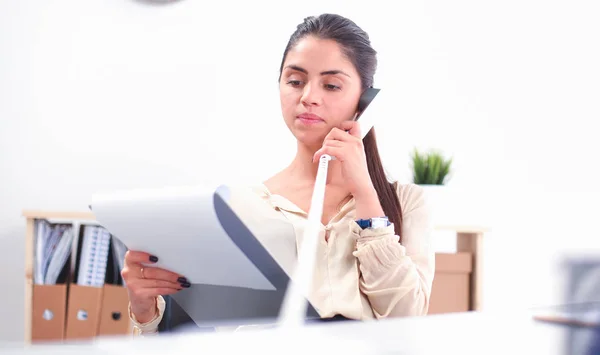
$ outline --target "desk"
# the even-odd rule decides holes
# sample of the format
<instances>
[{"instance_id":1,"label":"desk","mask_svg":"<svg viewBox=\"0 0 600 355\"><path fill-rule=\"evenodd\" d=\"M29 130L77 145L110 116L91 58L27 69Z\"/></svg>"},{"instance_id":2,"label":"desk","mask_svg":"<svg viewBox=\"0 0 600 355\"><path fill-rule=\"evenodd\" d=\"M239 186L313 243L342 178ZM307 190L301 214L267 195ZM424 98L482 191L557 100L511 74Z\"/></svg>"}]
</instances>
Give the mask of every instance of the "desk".
<instances>
[{"instance_id":1,"label":"desk","mask_svg":"<svg viewBox=\"0 0 600 355\"><path fill-rule=\"evenodd\" d=\"M39 354L64 353L148 355L233 353L240 354L301 354L338 352L345 354L452 354L527 354L564 355L564 327L535 321L529 312L494 314L470 312L388 320L367 323L351 322L317 324L285 332L280 329L263 329L237 332L172 334L134 339L127 337L119 339L96 338L93 343L57 346L36 346L24 348L5 348L1 352L11 354Z\"/></svg>"}]
</instances>

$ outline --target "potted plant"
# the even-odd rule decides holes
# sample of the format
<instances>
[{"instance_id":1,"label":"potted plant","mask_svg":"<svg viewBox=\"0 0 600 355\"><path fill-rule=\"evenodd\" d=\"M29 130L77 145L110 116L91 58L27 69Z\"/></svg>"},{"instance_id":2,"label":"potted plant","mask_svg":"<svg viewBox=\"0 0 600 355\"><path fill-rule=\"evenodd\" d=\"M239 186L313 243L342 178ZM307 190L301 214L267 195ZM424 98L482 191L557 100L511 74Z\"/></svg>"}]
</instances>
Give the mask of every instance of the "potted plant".
<instances>
[{"instance_id":1,"label":"potted plant","mask_svg":"<svg viewBox=\"0 0 600 355\"><path fill-rule=\"evenodd\" d=\"M452 162L452 158L445 158L442 153L436 150L431 150L427 152L421 152L415 148L411 155L413 183L423 187L428 204L430 206L434 222L441 224L448 223L447 219L451 218L453 208L452 199L446 185L450 178Z\"/></svg>"},{"instance_id":2,"label":"potted plant","mask_svg":"<svg viewBox=\"0 0 600 355\"><path fill-rule=\"evenodd\" d=\"M445 185L449 178L450 169L452 162L452 158L445 158L438 150L432 150L428 152L421 152L415 148L411 154L413 178L413 183L420 185Z\"/></svg>"}]
</instances>

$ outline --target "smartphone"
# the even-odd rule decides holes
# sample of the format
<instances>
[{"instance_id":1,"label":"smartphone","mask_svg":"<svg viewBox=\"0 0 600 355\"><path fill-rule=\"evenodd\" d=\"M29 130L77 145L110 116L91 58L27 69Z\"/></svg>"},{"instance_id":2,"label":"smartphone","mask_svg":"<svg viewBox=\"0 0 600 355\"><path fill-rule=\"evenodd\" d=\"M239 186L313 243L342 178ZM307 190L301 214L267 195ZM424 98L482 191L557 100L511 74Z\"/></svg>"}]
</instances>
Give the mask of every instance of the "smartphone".
<instances>
[{"instance_id":1,"label":"smartphone","mask_svg":"<svg viewBox=\"0 0 600 355\"><path fill-rule=\"evenodd\" d=\"M360 125L362 137L364 139L374 125L374 118L376 114L371 114L372 109L369 113L370 114L364 115L366 110L371 104L373 100L381 90L376 88L367 88L360 97L357 110L358 114L356 115L355 122L360 118Z\"/></svg>"}]
</instances>

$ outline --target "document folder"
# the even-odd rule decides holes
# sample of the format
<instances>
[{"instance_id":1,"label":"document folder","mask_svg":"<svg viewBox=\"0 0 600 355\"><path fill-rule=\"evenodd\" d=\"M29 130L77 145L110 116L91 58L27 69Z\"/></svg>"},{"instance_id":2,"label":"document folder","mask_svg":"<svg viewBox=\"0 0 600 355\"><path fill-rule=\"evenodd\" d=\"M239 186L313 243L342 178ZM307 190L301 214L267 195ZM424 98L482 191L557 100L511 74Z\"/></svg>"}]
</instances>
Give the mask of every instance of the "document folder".
<instances>
[{"instance_id":1,"label":"document folder","mask_svg":"<svg viewBox=\"0 0 600 355\"><path fill-rule=\"evenodd\" d=\"M121 335L128 334L131 330L131 325L128 313L128 303L129 301L127 291L122 285L116 285L106 284L103 288L99 321L98 336L115 335Z\"/></svg>"},{"instance_id":2,"label":"document folder","mask_svg":"<svg viewBox=\"0 0 600 355\"><path fill-rule=\"evenodd\" d=\"M55 285L33 285L32 315L32 342L44 341L43 342L64 340L65 334L65 328L66 308L67 288L67 284L59 284Z\"/></svg>"},{"instance_id":3,"label":"document folder","mask_svg":"<svg viewBox=\"0 0 600 355\"><path fill-rule=\"evenodd\" d=\"M131 250L141 250L157 255L161 263L161 251L172 258L157 266L175 271L169 263L180 265L180 273L190 279L191 287L169 297L200 327L231 326L271 323L276 322L290 278L287 273L245 224L229 203L233 191L226 186L211 190L204 188L174 189L170 188L109 194L96 196L91 206L99 223ZM309 303L306 314L308 319L319 317L318 313ZM225 275L225 280L216 279L215 275ZM245 279L245 275L254 278L252 282ZM224 272L232 264L233 271ZM166 328L174 329L177 324Z\"/></svg>"},{"instance_id":4,"label":"document folder","mask_svg":"<svg viewBox=\"0 0 600 355\"><path fill-rule=\"evenodd\" d=\"M67 300L68 278L71 271L70 267L73 226L69 224L51 223L43 219L36 219L34 223L34 244L35 248L34 259L34 283L32 287L31 342L45 342L62 341L65 337L65 329Z\"/></svg>"},{"instance_id":5,"label":"document folder","mask_svg":"<svg viewBox=\"0 0 600 355\"><path fill-rule=\"evenodd\" d=\"M287 274L227 203L222 194L216 192L213 197L215 211L219 221L233 242L253 263L275 288L275 290L259 290L247 288L215 285L193 284L191 288L171 296L199 327L204 328L214 326L237 326L267 324L275 324L280 313L283 301L290 279ZM318 313L311 304L307 301L306 320L319 318Z\"/></svg>"},{"instance_id":6,"label":"document folder","mask_svg":"<svg viewBox=\"0 0 600 355\"><path fill-rule=\"evenodd\" d=\"M94 225L82 225L80 229L74 279L69 288L66 327L66 339L88 339L97 336L100 319L100 313L102 304L103 290L108 253L108 245L105 229Z\"/></svg>"},{"instance_id":7,"label":"document folder","mask_svg":"<svg viewBox=\"0 0 600 355\"><path fill-rule=\"evenodd\" d=\"M108 261L107 265L105 282L103 287L98 332L98 336L107 336L131 334L132 326L128 313L128 306L129 302L127 290L123 284L123 279L120 274L122 267L126 250L118 240L111 235Z\"/></svg>"}]
</instances>

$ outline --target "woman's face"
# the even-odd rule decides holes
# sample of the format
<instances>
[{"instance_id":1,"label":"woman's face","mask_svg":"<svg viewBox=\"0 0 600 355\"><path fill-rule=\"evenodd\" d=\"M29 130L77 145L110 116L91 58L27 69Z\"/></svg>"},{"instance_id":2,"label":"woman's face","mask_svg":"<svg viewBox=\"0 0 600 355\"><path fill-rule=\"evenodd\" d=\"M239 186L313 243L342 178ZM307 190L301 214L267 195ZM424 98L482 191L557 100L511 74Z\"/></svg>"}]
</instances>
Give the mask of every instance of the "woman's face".
<instances>
[{"instance_id":1,"label":"woman's face","mask_svg":"<svg viewBox=\"0 0 600 355\"><path fill-rule=\"evenodd\" d=\"M309 36L299 41L296 46L289 50L284 63L280 83L280 98L283 116L286 124L297 139L305 145L315 148L320 148L325 137L333 127L339 126L341 122L354 118L361 91L361 83L359 75L354 66L343 54L338 44L332 40L324 40Z\"/></svg>"}]
</instances>

